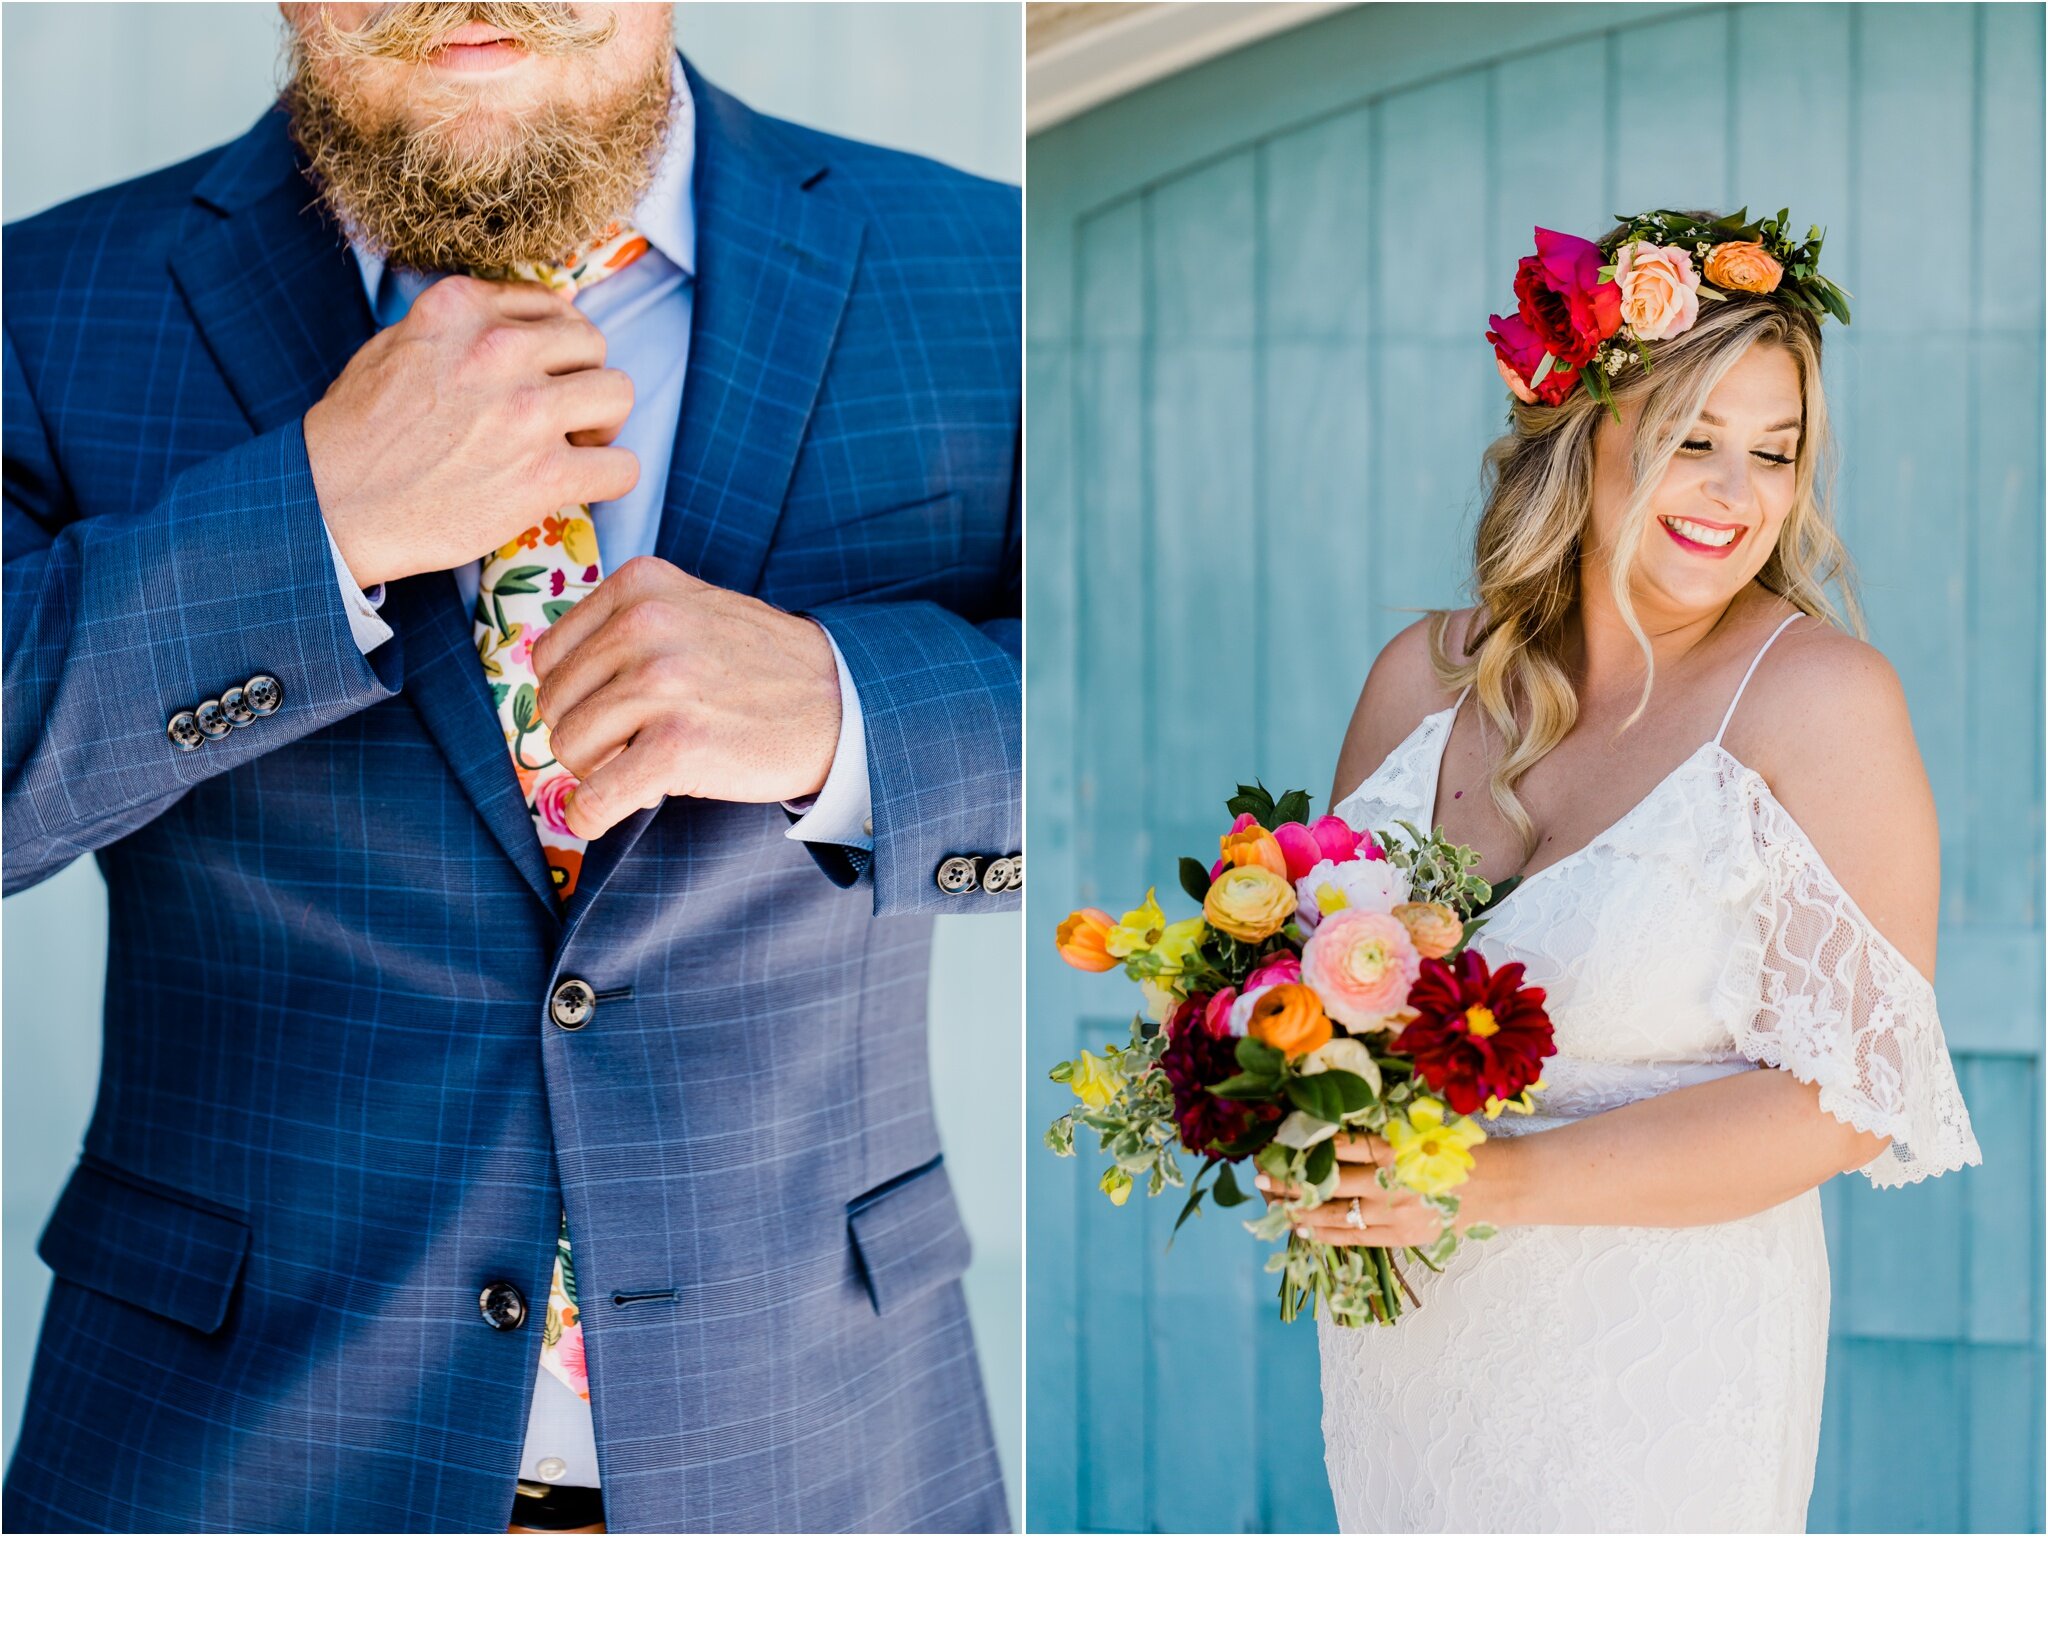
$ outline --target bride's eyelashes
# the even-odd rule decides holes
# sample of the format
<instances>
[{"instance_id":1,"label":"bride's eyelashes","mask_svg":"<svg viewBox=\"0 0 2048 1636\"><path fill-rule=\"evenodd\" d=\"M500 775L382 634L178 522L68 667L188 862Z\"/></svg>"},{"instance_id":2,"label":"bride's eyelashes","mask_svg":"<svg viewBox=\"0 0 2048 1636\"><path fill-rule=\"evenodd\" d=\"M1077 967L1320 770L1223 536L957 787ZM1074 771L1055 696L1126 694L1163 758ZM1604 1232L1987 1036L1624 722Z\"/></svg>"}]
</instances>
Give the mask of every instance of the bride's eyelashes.
<instances>
[{"instance_id":1,"label":"bride's eyelashes","mask_svg":"<svg viewBox=\"0 0 2048 1636\"><path fill-rule=\"evenodd\" d=\"M1752 450L1752 454L1761 461L1774 466L1789 466L1795 463L1794 457L1782 455L1762 450ZM1712 445L1710 441L1702 439L1688 439L1680 444L1681 451L1699 452L1711 451Z\"/></svg>"}]
</instances>

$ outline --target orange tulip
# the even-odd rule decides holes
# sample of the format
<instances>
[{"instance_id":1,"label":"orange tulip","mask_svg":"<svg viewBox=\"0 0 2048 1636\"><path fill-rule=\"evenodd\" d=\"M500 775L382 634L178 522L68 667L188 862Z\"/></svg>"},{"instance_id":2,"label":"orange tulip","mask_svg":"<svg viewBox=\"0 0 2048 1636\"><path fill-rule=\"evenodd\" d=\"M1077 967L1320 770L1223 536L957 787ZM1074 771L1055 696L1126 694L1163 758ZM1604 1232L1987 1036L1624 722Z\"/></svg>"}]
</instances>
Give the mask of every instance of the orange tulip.
<instances>
[{"instance_id":1,"label":"orange tulip","mask_svg":"<svg viewBox=\"0 0 2048 1636\"><path fill-rule=\"evenodd\" d=\"M1317 1049L1331 1041L1334 1030L1317 995L1304 984L1273 984L1258 992L1247 1027L1248 1034L1288 1056L1298 1056Z\"/></svg>"},{"instance_id":2,"label":"orange tulip","mask_svg":"<svg viewBox=\"0 0 2048 1636\"><path fill-rule=\"evenodd\" d=\"M1114 968L1121 962L1106 949L1107 934L1116 928L1116 922L1105 912L1096 908L1085 908L1072 913L1060 923L1056 931L1056 942L1059 954L1071 966L1086 972L1103 972Z\"/></svg>"},{"instance_id":3,"label":"orange tulip","mask_svg":"<svg viewBox=\"0 0 2048 1636\"><path fill-rule=\"evenodd\" d=\"M1285 855L1276 838L1264 827L1254 824L1219 838L1219 854L1228 867L1256 867L1265 869L1285 880L1289 878Z\"/></svg>"}]
</instances>

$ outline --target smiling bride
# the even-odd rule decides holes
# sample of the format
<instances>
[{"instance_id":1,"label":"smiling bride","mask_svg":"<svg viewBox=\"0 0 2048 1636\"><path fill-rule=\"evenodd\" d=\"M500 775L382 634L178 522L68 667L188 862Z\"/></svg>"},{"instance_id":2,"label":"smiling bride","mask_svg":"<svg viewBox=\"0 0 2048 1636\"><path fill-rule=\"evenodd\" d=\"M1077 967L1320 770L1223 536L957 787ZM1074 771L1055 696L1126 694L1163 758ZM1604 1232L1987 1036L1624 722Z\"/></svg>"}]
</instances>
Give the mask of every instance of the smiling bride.
<instances>
[{"instance_id":1,"label":"smiling bride","mask_svg":"<svg viewBox=\"0 0 2048 1636\"><path fill-rule=\"evenodd\" d=\"M1826 592L1836 582L1855 621L1844 548L1828 521L1820 320L1849 318L1845 295L1818 273L1819 230L1795 241L1776 219L1664 212L1630 218L1597 244L1540 229L1516 276L1517 309L1488 333L1513 403L1511 430L1488 450L1471 609L1427 618L1395 637L1374 663L1338 759L1334 811L1361 831L1406 821L1481 850L1490 877L1520 875L1474 943L1492 964L1519 960L1546 991L1558 1047L1534 1116L1502 1114L1463 1187L1459 1219L1501 1228L1421 1285L1422 1308L1389 1328L1320 1330L1327 1463L1342 1527L1368 1531L1801 1530L1814 1475L1827 1348L1829 1276L1817 1188L1847 1169L1886 1187L1980 1160L1949 1059L1932 990L1939 896L1937 820L1898 679L1883 657L1845 629ZM1436 1219L1376 1185L1377 1138L1349 1146L1336 1199L1307 1213L1304 1232L1330 1243L1427 1244Z\"/></svg>"}]
</instances>

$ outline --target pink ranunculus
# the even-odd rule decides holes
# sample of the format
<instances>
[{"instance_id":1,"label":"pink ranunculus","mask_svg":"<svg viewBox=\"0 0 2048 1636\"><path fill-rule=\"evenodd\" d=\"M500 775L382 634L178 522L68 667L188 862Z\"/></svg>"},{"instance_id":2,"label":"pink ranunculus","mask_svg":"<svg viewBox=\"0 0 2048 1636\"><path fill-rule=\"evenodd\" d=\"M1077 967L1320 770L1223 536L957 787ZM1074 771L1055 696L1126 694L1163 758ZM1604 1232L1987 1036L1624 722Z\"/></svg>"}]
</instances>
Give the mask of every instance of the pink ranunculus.
<instances>
[{"instance_id":1,"label":"pink ranunculus","mask_svg":"<svg viewBox=\"0 0 2048 1636\"><path fill-rule=\"evenodd\" d=\"M1286 863L1286 875L1290 882L1298 880L1323 859L1323 855L1309 827L1297 822L1289 822L1280 826L1271 833L1280 847Z\"/></svg>"},{"instance_id":2,"label":"pink ranunculus","mask_svg":"<svg viewBox=\"0 0 2048 1636\"><path fill-rule=\"evenodd\" d=\"M1228 1020L1232 1006L1237 997L1237 990L1233 987L1226 987L1210 997L1203 1013L1203 1025L1211 1035L1221 1037L1229 1032Z\"/></svg>"},{"instance_id":3,"label":"pink ranunculus","mask_svg":"<svg viewBox=\"0 0 2048 1636\"><path fill-rule=\"evenodd\" d=\"M1632 334L1640 341L1657 341L1679 335L1693 327L1698 315L1700 279L1689 251L1679 247L1663 247L1632 240L1622 246L1616 262L1614 284L1620 287L1623 319Z\"/></svg>"},{"instance_id":4,"label":"pink ranunculus","mask_svg":"<svg viewBox=\"0 0 2048 1636\"><path fill-rule=\"evenodd\" d=\"M533 792L534 806L541 820L552 830L562 835L574 838L566 823L565 807L568 796L578 785L578 780L571 774L559 773L542 781Z\"/></svg>"},{"instance_id":5,"label":"pink ranunculus","mask_svg":"<svg viewBox=\"0 0 2048 1636\"><path fill-rule=\"evenodd\" d=\"M1613 336L1621 326L1621 293L1613 282L1599 279L1607 260L1597 243L1539 227L1534 230L1535 254L1520 260L1514 284L1520 319L1558 363L1578 368L1588 363L1603 341Z\"/></svg>"},{"instance_id":6,"label":"pink ranunculus","mask_svg":"<svg viewBox=\"0 0 2048 1636\"><path fill-rule=\"evenodd\" d=\"M1211 884L1232 866L1227 859L1219 859L1210 867L1209 876Z\"/></svg>"},{"instance_id":7,"label":"pink ranunculus","mask_svg":"<svg viewBox=\"0 0 2048 1636\"><path fill-rule=\"evenodd\" d=\"M1233 836L1241 833L1257 823L1256 817L1249 813L1244 813L1238 815L1227 834Z\"/></svg>"},{"instance_id":8,"label":"pink ranunculus","mask_svg":"<svg viewBox=\"0 0 2048 1636\"><path fill-rule=\"evenodd\" d=\"M1300 960L1296 955L1285 953L1270 955L1246 980L1243 993L1252 994L1263 988L1277 984L1292 983L1297 984L1302 981Z\"/></svg>"},{"instance_id":9,"label":"pink ranunculus","mask_svg":"<svg viewBox=\"0 0 2048 1636\"><path fill-rule=\"evenodd\" d=\"M1302 953L1303 980L1321 1000L1329 1016L1355 1034L1381 1030L1402 1009L1422 964L1405 927L1391 914L1365 910L1344 910L1325 916Z\"/></svg>"},{"instance_id":10,"label":"pink ranunculus","mask_svg":"<svg viewBox=\"0 0 2048 1636\"><path fill-rule=\"evenodd\" d=\"M1349 861L1356 857L1375 859L1384 858L1384 853L1369 834L1356 831L1344 820L1332 814L1318 819L1309 829L1319 849L1321 861L1337 863Z\"/></svg>"}]
</instances>

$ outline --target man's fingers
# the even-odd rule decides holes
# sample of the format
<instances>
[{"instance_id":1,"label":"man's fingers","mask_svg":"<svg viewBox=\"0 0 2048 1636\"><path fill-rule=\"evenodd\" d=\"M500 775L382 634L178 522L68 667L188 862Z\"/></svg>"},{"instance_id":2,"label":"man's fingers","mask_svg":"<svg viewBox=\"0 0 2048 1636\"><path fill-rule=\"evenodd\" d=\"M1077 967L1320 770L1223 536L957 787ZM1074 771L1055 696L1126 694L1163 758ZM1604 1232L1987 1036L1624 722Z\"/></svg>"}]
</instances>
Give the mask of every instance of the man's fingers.
<instances>
[{"instance_id":1,"label":"man's fingers","mask_svg":"<svg viewBox=\"0 0 2048 1636\"><path fill-rule=\"evenodd\" d=\"M548 424L559 428L575 442L574 434L609 428L614 437L633 409L634 393L630 376L616 369L586 368L575 373L553 376L541 395ZM610 443L610 435L600 441Z\"/></svg>"},{"instance_id":2,"label":"man's fingers","mask_svg":"<svg viewBox=\"0 0 2048 1636\"><path fill-rule=\"evenodd\" d=\"M633 674L627 671L614 685L603 685L550 722L550 748L558 760L577 777L587 777L621 751L658 711L662 702L645 688L634 685Z\"/></svg>"},{"instance_id":3,"label":"man's fingers","mask_svg":"<svg viewBox=\"0 0 2048 1636\"><path fill-rule=\"evenodd\" d=\"M663 724L644 729L627 747L581 782L568 798L564 812L571 832L589 841L598 838L632 812L654 805L668 793L666 771L678 758L678 747L673 741L674 727Z\"/></svg>"},{"instance_id":4,"label":"man's fingers","mask_svg":"<svg viewBox=\"0 0 2048 1636\"><path fill-rule=\"evenodd\" d=\"M562 487L565 494L585 504L619 499L636 487L640 474L639 459L629 450L613 446L585 447L569 444L562 458Z\"/></svg>"}]
</instances>

